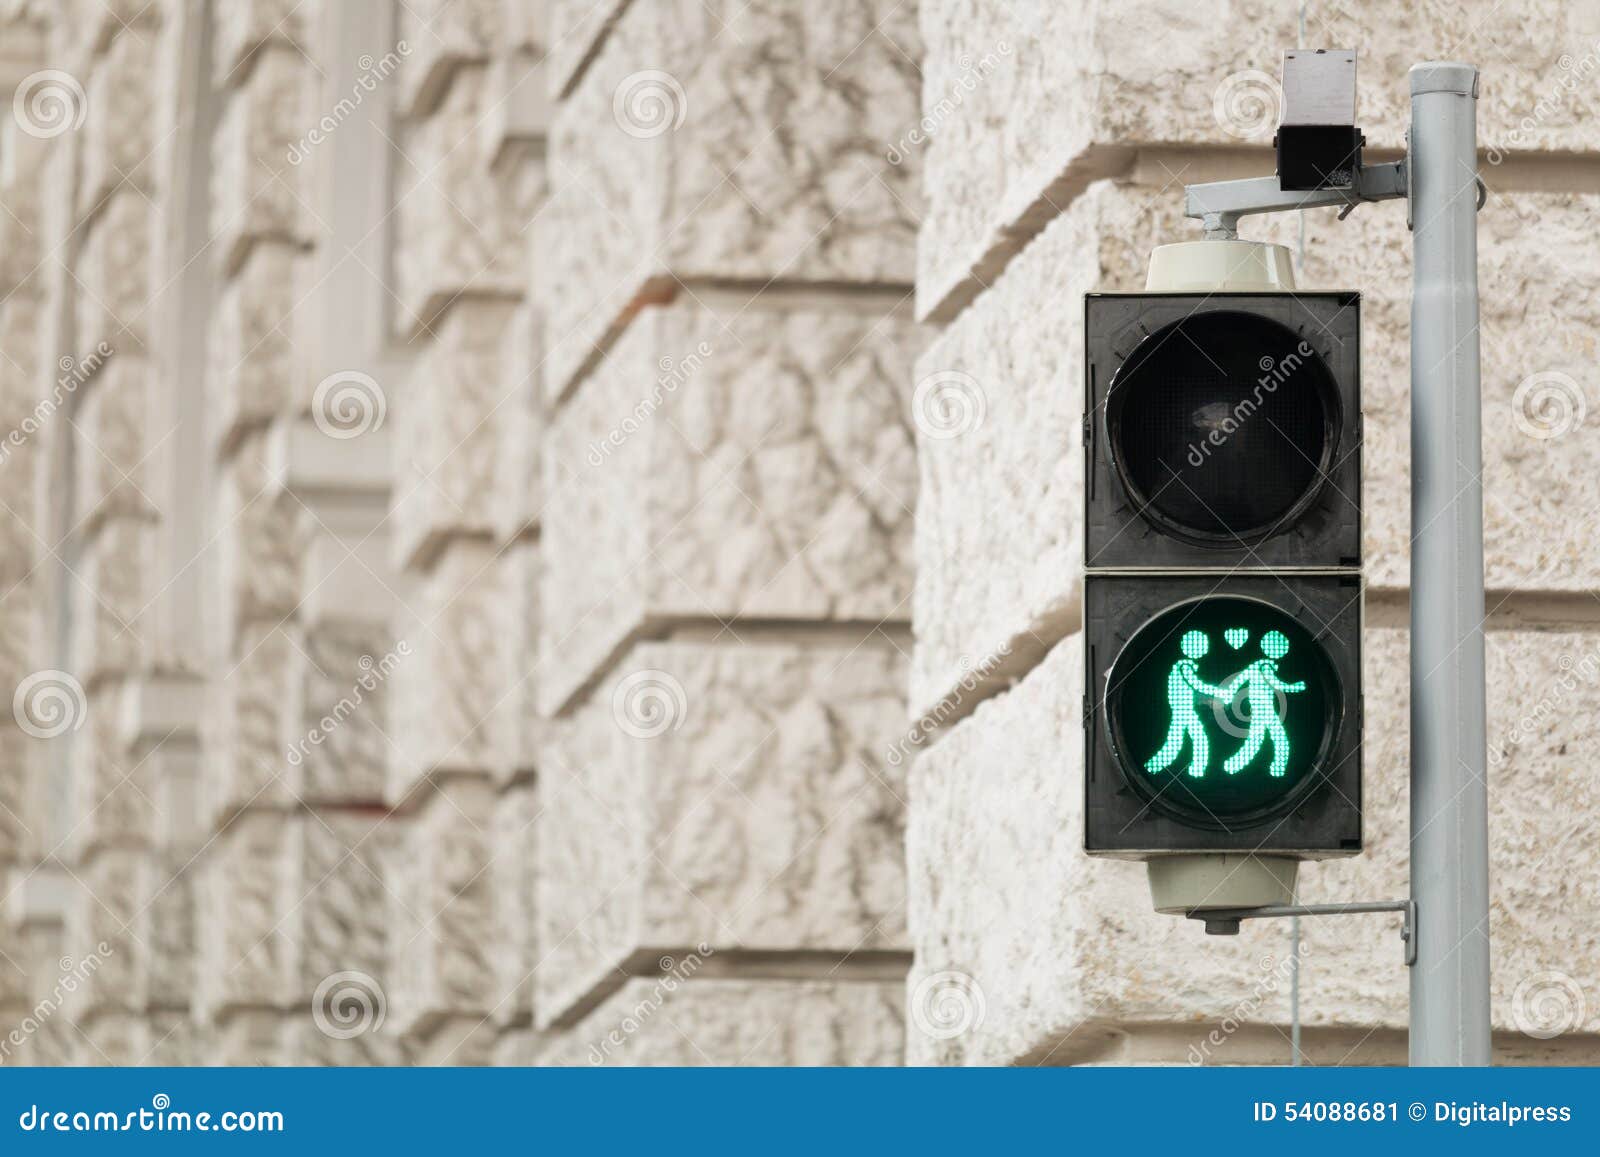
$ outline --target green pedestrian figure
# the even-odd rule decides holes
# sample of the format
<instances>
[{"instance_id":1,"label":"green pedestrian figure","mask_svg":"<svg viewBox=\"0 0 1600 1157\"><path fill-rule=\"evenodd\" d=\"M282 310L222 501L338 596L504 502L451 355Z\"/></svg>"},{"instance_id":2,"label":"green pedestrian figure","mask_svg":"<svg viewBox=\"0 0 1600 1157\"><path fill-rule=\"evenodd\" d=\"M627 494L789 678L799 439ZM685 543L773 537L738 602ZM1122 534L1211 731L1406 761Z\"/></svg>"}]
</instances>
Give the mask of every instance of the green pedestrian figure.
<instances>
[{"instance_id":1,"label":"green pedestrian figure","mask_svg":"<svg viewBox=\"0 0 1600 1157\"><path fill-rule=\"evenodd\" d=\"M1269 768L1270 776L1281 777L1285 774L1290 752L1290 740L1277 711L1277 692L1292 693L1305 691L1305 682L1285 683L1277 676L1277 661L1283 658L1289 648L1288 638L1279 631L1270 631L1262 637L1261 645L1266 657L1256 660L1228 681L1223 690L1224 697L1231 699L1241 681L1246 685L1250 712L1247 735L1241 748L1224 762L1224 771L1234 775L1249 764L1268 740L1272 742L1272 756Z\"/></svg>"},{"instance_id":2,"label":"green pedestrian figure","mask_svg":"<svg viewBox=\"0 0 1600 1157\"><path fill-rule=\"evenodd\" d=\"M1209 741L1196 706L1196 695L1224 697L1228 692L1203 680L1198 673L1198 660L1209 652L1209 639L1203 631L1193 630L1185 633L1180 640L1180 649L1184 657L1174 664L1167 677L1167 697L1170 715L1169 731L1161 749L1145 763L1148 772L1155 774L1164 771L1178 758L1187 738L1191 751L1187 776L1201 778L1207 771L1210 755Z\"/></svg>"}]
</instances>

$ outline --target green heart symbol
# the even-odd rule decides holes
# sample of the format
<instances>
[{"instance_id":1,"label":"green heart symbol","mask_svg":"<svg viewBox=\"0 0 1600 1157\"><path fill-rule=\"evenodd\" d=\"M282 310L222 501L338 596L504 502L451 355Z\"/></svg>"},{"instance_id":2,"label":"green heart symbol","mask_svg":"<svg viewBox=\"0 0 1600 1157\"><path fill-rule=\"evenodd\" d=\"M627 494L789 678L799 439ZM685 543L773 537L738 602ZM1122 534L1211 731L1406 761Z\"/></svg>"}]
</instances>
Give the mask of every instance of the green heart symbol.
<instances>
[{"instance_id":1,"label":"green heart symbol","mask_svg":"<svg viewBox=\"0 0 1600 1157\"><path fill-rule=\"evenodd\" d=\"M1241 628L1233 628L1225 631L1224 636L1226 640L1233 649L1237 650L1243 647L1248 640L1249 636L1248 630Z\"/></svg>"}]
</instances>

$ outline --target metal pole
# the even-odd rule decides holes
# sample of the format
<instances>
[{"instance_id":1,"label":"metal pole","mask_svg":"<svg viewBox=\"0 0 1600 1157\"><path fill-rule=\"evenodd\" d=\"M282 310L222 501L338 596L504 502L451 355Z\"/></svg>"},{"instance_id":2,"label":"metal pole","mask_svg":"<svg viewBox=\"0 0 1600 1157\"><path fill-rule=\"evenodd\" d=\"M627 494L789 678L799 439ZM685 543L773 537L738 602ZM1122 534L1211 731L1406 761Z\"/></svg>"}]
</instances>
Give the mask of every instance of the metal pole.
<instances>
[{"instance_id":1,"label":"metal pole","mask_svg":"<svg viewBox=\"0 0 1600 1157\"><path fill-rule=\"evenodd\" d=\"M1478 72L1470 64L1420 63L1410 70L1412 113L1409 149L1414 260L1412 323L1411 766L1411 887L1417 910L1416 964L1411 973L1410 1061L1414 1065L1487 1065L1490 1060L1488 885L1481 420L1476 233L1478 198L1475 122Z\"/></svg>"}]
</instances>

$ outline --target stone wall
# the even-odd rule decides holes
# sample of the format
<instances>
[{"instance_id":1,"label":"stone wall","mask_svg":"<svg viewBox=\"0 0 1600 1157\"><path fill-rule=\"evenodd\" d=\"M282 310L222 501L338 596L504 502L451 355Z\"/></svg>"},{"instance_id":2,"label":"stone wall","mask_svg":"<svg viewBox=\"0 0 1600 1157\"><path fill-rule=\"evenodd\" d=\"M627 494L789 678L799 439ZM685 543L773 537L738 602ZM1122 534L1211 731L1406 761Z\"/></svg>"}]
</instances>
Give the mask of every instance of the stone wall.
<instances>
[{"instance_id":1,"label":"stone wall","mask_svg":"<svg viewBox=\"0 0 1600 1157\"><path fill-rule=\"evenodd\" d=\"M1389 917L1290 929L1262 921L1231 942L1150 912L1141 867L1080 854L1080 295L1141 286L1150 247L1195 234L1178 213L1183 183L1268 171L1277 54L1296 39L1361 49L1363 125L1379 158L1399 148L1406 65L1436 52L1482 64L1484 354L1498 1042L1508 1061L1600 1056L1588 750L1600 691L1593 387L1600 18L1581 5L1136 0L1123 4L848 0L76 0L0 6L0 76L16 98L0 131L0 686L15 694L0 740L0 1063L836 1064L1282 1061L1292 1020L1285 969L1297 959L1306 1049L1319 1064L1396 1059L1404 1050L1405 978ZM1371 898L1404 890L1408 238L1396 206L1251 224L1296 251L1302 285L1366 294L1368 853L1304 870L1306 899Z\"/></svg>"},{"instance_id":2,"label":"stone wall","mask_svg":"<svg viewBox=\"0 0 1600 1157\"><path fill-rule=\"evenodd\" d=\"M1589 800L1596 780L1582 761L1600 698L1600 605L1594 600L1600 439L1582 412L1595 401L1592 219L1600 183L1592 114L1600 105L1600 13L1580 6L1536 4L1200 3L1145 0L1119 5L923 4L926 204L916 279L919 317L941 327L916 366L917 387L943 394L954 422L921 433L911 707L937 734L912 766L910 835L911 1013L936 1029L907 1037L912 1063L1284 1063L1290 1056L1289 975L1297 963L1305 1050L1315 1064L1403 1060L1407 978L1392 917L1306 920L1297 946L1286 921L1248 923L1238 939L1205 938L1197 925L1151 912L1143 866L1082 855L1081 469L1082 293L1141 289L1151 246L1200 236L1181 216L1183 184L1271 173L1278 62L1304 9L1303 44L1360 49L1360 123L1379 159L1402 145L1409 63L1436 58L1472 60L1484 70L1479 119L1488 202L1480 216L1493 870L1494 1021L1498 1059L1592 1062L1600 1055L1600 995ZM1365 855L1302 868L1302 901L1395 898L1407 890L1408 304L1411 252L1402 209L1377 204L1338 222L1332 210L1246 221L1245 236L1290 245L1301 287L1364 293L1366 635Z\"/></svg>"},{"instance_id":3,"label":"stone wall","mask_svg":"<svg viewBox=\"0 0 1600 1157\"><path fill-rule=\"evenodd\" d=\"M878 146L917 118L920 46L912 5L484 0L94 3L7 6L0 65L20 101L0 145L0 419L5 423L2 675L26 701L0 731L0 1019L3 1061L219 1064L899 1063L904 1051L906 785L892 748L904 731L916 476L908 383L924 338L911 316L920 174Z\"/></svg>"}]
</instances>

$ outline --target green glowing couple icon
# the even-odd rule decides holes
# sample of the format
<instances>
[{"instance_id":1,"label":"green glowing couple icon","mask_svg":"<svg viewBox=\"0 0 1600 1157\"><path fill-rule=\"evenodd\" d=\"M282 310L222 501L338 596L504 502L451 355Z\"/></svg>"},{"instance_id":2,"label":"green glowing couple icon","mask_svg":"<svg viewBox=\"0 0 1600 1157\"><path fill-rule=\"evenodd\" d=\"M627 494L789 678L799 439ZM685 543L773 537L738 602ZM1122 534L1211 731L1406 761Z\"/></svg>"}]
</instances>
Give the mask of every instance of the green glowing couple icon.
<instances>
[{"instance_id":1,"label":"green glowing couple icon","mask_svg":"<svg viewBox=\"0 0 1600 1157\"><path fill-rule=\"evenodd\" d=\"M1245 689L1249 708L1248 729L1241 747L1223 763L1223 770L1235 775L1251 762L1265 744L1271 743L1270 775L1281 778L1286 772L1290 751L1290 740L1277 709L1277 694L1305 691L1305 682L1285 683L1277 676L1277 663L1289 650L1288 638L1279 631L1268 631L1261 639L1262 658L1258 658L1220 685L1208 684L1198 673L1198 661L1210 651L1210 640L1204 631L1190 630L1180 640L1181 657L1167 675L1167 696L1171 717L1168 734L1161 748L1144 765L1151 774L1163 772L1177 760L1187 740L1191 751L1187 775L1198 778L1205 776L1210 762L1210 741L1196 706L1201 695L1223 704L1231 703L1241 686ZM1244 631L1235 629L1224 632L1229 643L1237 650L1248 636Z\"/></svg>"}]
</instances>

